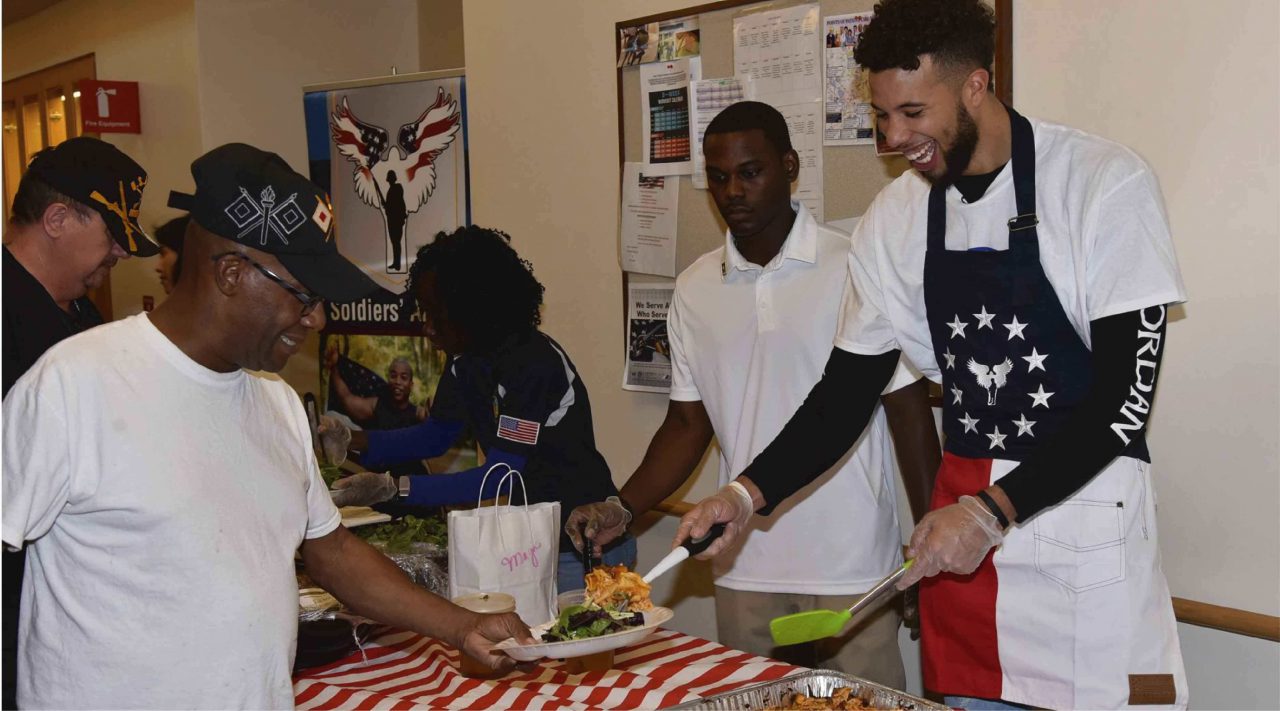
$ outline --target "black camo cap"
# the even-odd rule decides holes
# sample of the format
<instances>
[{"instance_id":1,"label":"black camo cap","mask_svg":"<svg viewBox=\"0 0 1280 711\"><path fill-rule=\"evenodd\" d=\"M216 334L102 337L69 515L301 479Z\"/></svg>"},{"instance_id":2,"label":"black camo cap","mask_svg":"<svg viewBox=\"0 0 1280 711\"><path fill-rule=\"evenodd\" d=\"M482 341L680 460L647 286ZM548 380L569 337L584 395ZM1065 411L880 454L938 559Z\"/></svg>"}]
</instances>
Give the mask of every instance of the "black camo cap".
<instances>
[{"instance_id":1,"label":"black camo cap","mask_svg":"<svg viewBox=\"0 0 1280 711\"><path fill-rule=\"evenodd\" d=\"M273 255L309 290L331 302L340 303L355 301L378 289L378 285L339 252L334 235L332 207L324 191L295 171L279 155L244 144L230 143L214 149L193 161L191 169L196 185L195 195L170 192L169 206L189 211L199 225L220 236Z\"/></svg>"},{"instance_id":2,"label":"black camo cap","mask_svg":"<svg viewBox=\"0 0 1280 711\"><path fill-rule=\"evenodd\" d=\"M72 138L36 154L26 173L57 191L97 211L101 216L115 241L131 255L146 257L159 253L159 245L138 224L140 206L147 179L146 172L133 160L114 146L99 139L85 136Z\"/></svg>"}]
</instances>

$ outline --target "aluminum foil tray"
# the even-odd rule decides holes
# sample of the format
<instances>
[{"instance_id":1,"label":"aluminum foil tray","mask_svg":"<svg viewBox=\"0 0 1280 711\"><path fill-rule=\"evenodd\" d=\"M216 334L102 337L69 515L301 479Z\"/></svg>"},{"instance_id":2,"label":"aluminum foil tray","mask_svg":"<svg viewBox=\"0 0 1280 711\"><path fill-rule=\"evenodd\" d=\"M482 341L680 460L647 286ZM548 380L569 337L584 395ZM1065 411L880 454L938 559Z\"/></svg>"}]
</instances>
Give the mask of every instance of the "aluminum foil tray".
<instances>
[{"instance_id":1,"label":"aluminum foil tray","mask_svg":"<svg viewBox=\"0 0 1280 711\"><path fill-rule=\"evenodd\" d=\"M781 705L785 697L793 691L798 691L809 696L830 696L834 689L841 687L853 687L856 695L868 703L872 709L906 709L910 711L936 710L948 711L948 707L839 672L824 670L811 670L773 681L757 683L732 691L680 704L670 708L716 711L758 710Z\"/></svg>"}]
</instances>

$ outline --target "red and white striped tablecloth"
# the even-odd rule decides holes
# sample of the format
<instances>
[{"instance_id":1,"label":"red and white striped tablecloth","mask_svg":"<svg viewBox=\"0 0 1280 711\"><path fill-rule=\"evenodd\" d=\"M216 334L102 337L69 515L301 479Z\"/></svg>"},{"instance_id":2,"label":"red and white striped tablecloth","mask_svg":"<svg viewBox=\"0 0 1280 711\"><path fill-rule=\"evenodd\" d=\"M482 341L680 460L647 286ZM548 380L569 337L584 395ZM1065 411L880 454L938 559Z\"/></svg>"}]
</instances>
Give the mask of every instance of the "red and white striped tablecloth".
<instances>
[{"instance_id":1,"label":"red and white striped tablecloth","mask_svg":"<svg viewBox=\"0 0 1280 711\"><path fill-rule=\"evenodd\" d=\"M531 672L515 671L498 680L476 680L463 677L457 672L458 652L442 642L405 631L389 631L366 645L363 657L359 652L332 664L304 671L293 679L297 709L656 709L800 672L802 668L728 648L710 641L662 628L642 642L616 650L614 668L603 672L567 673L564 661L543 660Z\"/></svg>"}]
</instances>

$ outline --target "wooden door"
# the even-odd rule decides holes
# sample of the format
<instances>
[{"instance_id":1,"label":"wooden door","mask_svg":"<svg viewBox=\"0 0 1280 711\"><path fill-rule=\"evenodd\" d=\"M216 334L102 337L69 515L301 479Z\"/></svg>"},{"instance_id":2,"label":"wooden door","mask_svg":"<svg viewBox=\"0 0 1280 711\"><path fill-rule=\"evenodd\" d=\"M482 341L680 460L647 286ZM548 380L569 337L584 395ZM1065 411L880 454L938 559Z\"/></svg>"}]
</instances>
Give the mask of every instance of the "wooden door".
<instances>
[{"instance_id":1,"label":"wooden door","mask_svg":"<svg viewBox=\"0 0 1280 711\"><path fill-rule=\"evenodd\" d=\"M79 80L96 78L95 55L89 54L78 58L3 82L3 182L6 218L10 215L17 186L31 159L38 151L83 134L79 109L81 100L77 87ZM102 284L88 295L108 321L112 318L110 274Z\"/></svg>"}]
</instances>

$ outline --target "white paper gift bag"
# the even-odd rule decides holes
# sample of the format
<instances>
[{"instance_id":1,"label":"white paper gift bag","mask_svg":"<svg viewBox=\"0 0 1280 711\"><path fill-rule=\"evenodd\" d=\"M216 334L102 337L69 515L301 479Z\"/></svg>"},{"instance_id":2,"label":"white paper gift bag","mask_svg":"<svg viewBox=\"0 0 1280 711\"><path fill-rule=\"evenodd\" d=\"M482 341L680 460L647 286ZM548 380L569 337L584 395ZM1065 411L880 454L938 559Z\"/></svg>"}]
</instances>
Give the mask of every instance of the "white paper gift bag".
<instances>
[{"instance_id":1,"label":"white paper gift bag","mask_svg":"<svg viewBox=\"0 0 1280 711\"><path fill-rule=\"evenodd\" d=\"M526 624L533 626L553 619L557 615L555 610L560 511L560 502L528 504L521 473L500 462L486 471L485 480L497 469L506 468L497 490L500 496L506 484L509 502L505 505L478 506L473 510L451 511L448 516L449 575L451 597L480 592L502 592L514 596L518 614ZM522 504L516 504L515 483L520 484Z\"/></svg>"}]
</instances>

